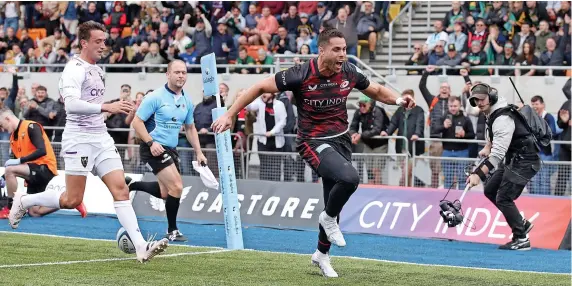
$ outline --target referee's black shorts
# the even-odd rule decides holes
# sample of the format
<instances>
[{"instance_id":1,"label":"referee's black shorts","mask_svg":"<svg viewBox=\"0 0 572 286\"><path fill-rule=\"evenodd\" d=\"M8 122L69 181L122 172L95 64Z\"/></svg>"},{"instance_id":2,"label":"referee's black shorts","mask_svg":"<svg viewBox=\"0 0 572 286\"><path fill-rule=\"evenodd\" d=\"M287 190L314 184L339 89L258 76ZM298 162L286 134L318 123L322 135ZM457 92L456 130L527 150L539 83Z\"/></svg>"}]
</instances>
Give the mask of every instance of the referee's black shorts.
<instances>
[{"instance_id":1,"label":"referee's black shorts","mask_svg":"<svg viewBox=\"0 0 572 286\"><path fill-rule=\"evenodd\" d=\"M179 155L176 149L162 145L165 150L161 155L155 157L152 154L149 147L143 142L140 146L140 156L141 160L145 163L148 169L155 175L156 175L162 170L173 164L175 164L178 172L180 173L180 160Z\"/></svg>"}]
</instances>

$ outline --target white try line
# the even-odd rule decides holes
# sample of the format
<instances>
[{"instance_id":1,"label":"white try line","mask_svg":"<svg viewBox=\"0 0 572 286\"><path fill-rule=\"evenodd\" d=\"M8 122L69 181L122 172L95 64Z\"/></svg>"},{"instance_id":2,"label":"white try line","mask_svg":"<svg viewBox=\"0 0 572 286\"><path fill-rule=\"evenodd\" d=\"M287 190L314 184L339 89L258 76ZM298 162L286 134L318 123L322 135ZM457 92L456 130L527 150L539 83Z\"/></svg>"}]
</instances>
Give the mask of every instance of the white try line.
<instances>
[{"instance_id":1,"label":"white try line","mask_svg":"<svg viewBox=\"0 0 572 286\"><path fill-rule=\"evenodd\" d=\"M88 263L111 262L131 260L135 260L135 257L130 257L128 258L114 258L102 259L82 260L72 261L50 262L38 263L22 264L0 265L0 269L5 268L17 268L28 267L47 266L60 265L83 264ZM162 254L154 257L154 259L161 258L175 257L182 256L189 256L207 254L212 254L232 251L233 250L221 249L216 250L207 251L191 252L182 253L166 254Z\"/></svg>"},{"instance_id":2,"label":"white try line","mask_svg":"<svg viewBox=\"0 0 572 286\"><path fill-rule=\"evenodd\" d=\"M397 264L434 267L441 267L463 269L507 272L536 274L555 275L562 275L571 276L572 274L568 273L543 272L537 271L516 270L506 269L499 269L476 267L433 264L429 264L409 262L379 259L350 256L330 256L336 258L369 261ZM113 240L66 236L22 232L0 231L0 233L12 234L27 235L51 237L60 238L98 241L104 241L108 242ZM309 254L286 252L266 251L262 250L246 249L244 251L278 254L287 254L301 256L308 256L312 254ZM230 250L218 247L203 246L185 245L174 244L170 246L198 248L210 248L215 249L221 252L232 251ZM165 257L169 255L159 255L158 257ZM122 260L130 260L126 258Z\"/></svg>"}]
</instances>

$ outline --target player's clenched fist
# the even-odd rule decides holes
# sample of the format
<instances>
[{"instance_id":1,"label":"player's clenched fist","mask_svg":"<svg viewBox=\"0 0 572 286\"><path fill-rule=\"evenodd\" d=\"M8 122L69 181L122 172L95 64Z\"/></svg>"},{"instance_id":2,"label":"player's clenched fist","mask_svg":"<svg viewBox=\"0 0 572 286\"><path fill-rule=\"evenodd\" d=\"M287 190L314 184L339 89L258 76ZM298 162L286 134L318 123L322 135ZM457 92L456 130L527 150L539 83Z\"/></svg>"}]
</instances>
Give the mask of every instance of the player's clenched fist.
<instances>
[{"instance_id":1,"label":"player's clenched fist","mask_svg":"<svg viewBox=\"0 0 572 286\"><path fill-rule=\"evenodd\" d=\"M225 113L225 114L212 123L211 127L214 133L221 133L229 129L232 125L232 118Z\"/></svg>"},{"instance_id":2,"label":"player's clenched fist","mask_svg":"<svg viewBox=\"0 0 572 286\"><path fill-rule=\"evenodd\" d=\"M122 113L124 114L128 114L132 111L134 107L133 103L129 101L125 101L121 100L122 101L117 101L112 103L104 104L102 106L102 111L104 112L108 112L114 114Z\"/></svg>"},{"instance_id":3,"label":"player's clenched fist","mask_svg":"<svg viewBox=\"0 0 572 286\"><path fill-rule=\"evenodd\" d=\"M414 108L416 105L414 98L407 94L404 94L404 95L400 97L396 100L396 104L400 106L402 106L408 109Z\"/></svg>"}]
</instances>

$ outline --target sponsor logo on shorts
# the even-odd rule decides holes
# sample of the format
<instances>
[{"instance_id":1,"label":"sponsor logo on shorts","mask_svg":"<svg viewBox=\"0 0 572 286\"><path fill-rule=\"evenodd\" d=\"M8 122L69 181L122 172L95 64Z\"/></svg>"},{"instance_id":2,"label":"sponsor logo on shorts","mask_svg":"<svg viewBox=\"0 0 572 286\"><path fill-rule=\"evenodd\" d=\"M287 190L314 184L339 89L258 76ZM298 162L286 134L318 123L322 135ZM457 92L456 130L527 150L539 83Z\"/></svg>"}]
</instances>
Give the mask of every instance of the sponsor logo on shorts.
<instances>
[{"instance_id":1,"label":"sponsor logo on shorts","mask_svg":"<svg viewBox=\"0 0 572 286\"><path fill-rule=\"evenodd\" d=\"M82 157L81 158L81 163L84 168L87 167L88 159L88 157L86 156Z\"/></svg>"}]
</instances>

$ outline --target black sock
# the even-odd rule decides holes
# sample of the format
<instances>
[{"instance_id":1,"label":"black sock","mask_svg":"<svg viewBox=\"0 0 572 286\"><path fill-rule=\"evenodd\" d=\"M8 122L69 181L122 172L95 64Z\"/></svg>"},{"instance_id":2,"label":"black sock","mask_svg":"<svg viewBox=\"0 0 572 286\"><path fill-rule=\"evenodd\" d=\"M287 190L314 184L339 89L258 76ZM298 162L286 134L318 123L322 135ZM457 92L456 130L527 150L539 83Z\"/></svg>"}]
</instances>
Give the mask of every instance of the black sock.
<instances>
[{"instance_id":1,"label":"black sock","mask_svg":"<svg viewBox=\"0 0 572 286\"><path fill-rule=\"evenodd\" d=\"M129 185L129 191L142 191L147 193L157 198L162 198L159 183L155 181L146 182L142 181L137 181L139 182L133 182L133 183Z\"/></svg>"},{"instance_id":2,"label":"black sock","mask_svg":"<svg viewBox=\"0 0 572 286\"><path fill-rule=\"evenodd\" d=\"M168 223L168 231L169 233L173 231L178 229L176 223L177 215L180 203L180 198L176 198L170 195L168 195L168 196L165 203L165 207L167 215Z\"/></svg>"},{"instance_id":3,"label":"black sock","mask_svg":"<svg viewBox=\"0 0 572 286\"><path fill-rule=\"evenodd\" d=\"M320 224L319 229L319 238L317 248L321 253L326 254L329 252L331 245L331 244L328 240L324 230Z\"/></svg>"}]
</instances>

